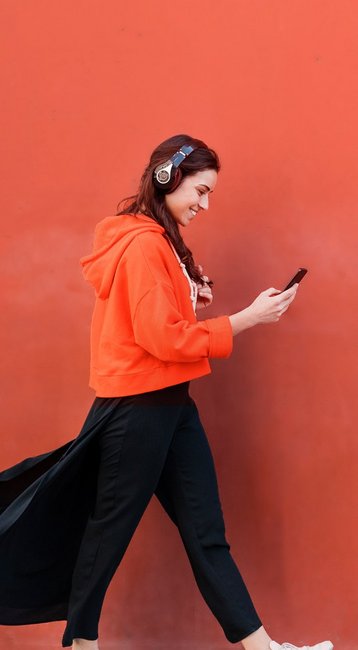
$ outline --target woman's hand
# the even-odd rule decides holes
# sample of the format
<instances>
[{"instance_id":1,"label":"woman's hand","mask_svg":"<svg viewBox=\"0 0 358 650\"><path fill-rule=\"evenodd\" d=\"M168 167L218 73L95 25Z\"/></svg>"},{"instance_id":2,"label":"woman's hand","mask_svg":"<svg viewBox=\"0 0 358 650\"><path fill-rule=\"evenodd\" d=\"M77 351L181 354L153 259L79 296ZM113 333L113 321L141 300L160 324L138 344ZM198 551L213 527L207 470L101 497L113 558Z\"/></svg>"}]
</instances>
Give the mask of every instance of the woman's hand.
<instances>
[{"instance_id":1,"label":"woman's hand","mask_svg":"<svg viewBox=\"0 0 358 650\"><path fill-rule=\"evenodd\" d=\"M273 288L268 289L260 293L253 303L246 308L236 313L229 316L234 336L244 330L259 324L277 322L289 306L294 299L298 288L298 282L293 287L283 292Z\"/></svg>"},{"instance_id":2,"label":"woman's hand","mask_svg":"<svg viewBox=\"0 0 358 650\"><path fill-rule=\"evenodd\" d=\"M275 322L279 320L282 315L288 308L291 303L295 298L298 286L297 282L293 287L283 292L273 288L270 288L260 293L259 295L247 309L250 313L254 320L255 324Z\"/></svg>"},{"instance_id":3,"label":"woman's hand","mask_svg":"<svg viewBox=\"0 0 358 650\"><path fill-rule=\"evenodd\" d=\"M206 282L209 280L208 276L202 275L203 285L197 283L198 288L198 292L196 309L200 309L208 306L212 303L213 299L213 295L210 286L208 286ZM203 269L201 265L198 265L199 272L202 273Z\"/></svg>"}]
</instances>

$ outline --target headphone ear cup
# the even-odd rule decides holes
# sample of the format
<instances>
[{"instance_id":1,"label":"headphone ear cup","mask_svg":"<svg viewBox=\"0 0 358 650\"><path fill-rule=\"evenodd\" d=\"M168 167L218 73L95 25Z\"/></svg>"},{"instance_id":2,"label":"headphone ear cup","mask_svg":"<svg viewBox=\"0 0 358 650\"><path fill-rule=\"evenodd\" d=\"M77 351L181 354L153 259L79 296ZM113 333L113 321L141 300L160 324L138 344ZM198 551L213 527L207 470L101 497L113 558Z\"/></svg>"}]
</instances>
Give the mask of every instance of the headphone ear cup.
<instances>
[{"instance_id":1,"label":"headphone ear cup","mask_svg":"<svg viewBox=\"0 0 358 650\"><path fill-rule=\"evenodd\" d=\"M172 190L174 184L176 184L176 172L179 171L172 166L169 172L165 165L169 165L171 161L167 161L167 163L160 165L154 170L153 175L153 182L155 187L162 193L166 193Z\"/></svg>"}]
</instances>

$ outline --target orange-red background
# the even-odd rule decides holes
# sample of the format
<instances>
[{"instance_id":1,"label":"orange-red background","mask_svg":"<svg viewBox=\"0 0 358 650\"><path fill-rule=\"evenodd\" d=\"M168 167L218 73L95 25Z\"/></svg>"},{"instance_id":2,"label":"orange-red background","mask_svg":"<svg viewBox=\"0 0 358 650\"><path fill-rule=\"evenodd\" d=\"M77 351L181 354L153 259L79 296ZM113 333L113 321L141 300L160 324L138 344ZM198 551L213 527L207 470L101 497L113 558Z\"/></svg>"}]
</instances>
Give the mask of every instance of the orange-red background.
<instances>
[{"instance_id":1,"label":"orange-red background","mask_svg":"<svg viewBox=\"0 0 358 650\"><path fill-rule=\"evenodd\" d=\"M118 199L134 192L152 148L171 134L186 132L203 139L219 151L223 165L209 211L182 232L197 261L215 281L214 300L205 317L238 311L271 285L280 289L299 265L309 269L294 303L279 323L257 327L235 337L232 357L212 362L213 374L191 384L215 457L229 542L261 617L273 638L304 644L330 638L340 650L353 650L357 643L357 434L353 425L356 406L357 225L358 6L354 0L184 0L180 2L92 0L5 0L1 7L3 145L1 158L1 281L2 468L55 447L77 435L94 396L88 387L89 333L93 294L82 278L78 259L90 251L95 222L115 212ZM153 498L106 596L100 627L102 647L137 650L231 648L198 591L177 532ZM0 648L59 648L64 622L33 626L0 628Z\"/></svg>"}]
</instances>

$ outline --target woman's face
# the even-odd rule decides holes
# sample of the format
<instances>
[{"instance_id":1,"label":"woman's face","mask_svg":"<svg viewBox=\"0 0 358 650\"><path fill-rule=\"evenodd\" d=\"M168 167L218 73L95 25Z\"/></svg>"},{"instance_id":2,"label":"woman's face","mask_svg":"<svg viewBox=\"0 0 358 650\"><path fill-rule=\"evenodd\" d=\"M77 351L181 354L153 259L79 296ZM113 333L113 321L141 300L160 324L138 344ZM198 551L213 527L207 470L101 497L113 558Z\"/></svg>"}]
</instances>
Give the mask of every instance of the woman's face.
<instances>
[{"instance_id":1,"label":"woman's face","mask_svg":"<svg viewBox=\"0 0 358 650\"><path fill-rule=\"evenodd\" d=\"M177 223L183 226L187 226L195 217L199 210L207 210L209 206L209 194L214 190L217 180L218 173L212 169L206 169L185 177L177 189L171 193L165 195L165 204L170 213Z\"/></svg>"}]
</instances>

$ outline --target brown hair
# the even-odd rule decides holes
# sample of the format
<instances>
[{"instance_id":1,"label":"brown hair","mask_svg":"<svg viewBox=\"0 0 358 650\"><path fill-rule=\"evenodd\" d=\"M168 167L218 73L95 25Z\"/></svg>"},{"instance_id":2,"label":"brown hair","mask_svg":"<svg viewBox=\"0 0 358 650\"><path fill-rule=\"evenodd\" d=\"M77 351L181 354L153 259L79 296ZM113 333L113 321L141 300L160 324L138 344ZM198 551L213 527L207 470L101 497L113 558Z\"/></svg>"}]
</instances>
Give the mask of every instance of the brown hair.
<instances>
[{"instance_id":1,"label":"brown hair","mask_svg":"<svg viewBox=\"0 0 358 650\"><path fill-rule=\"evenodd\" d=\"M201 282L201 276L195 263L191 251L186 245L180 233L178 224L167 209L165 202L165 193L157 189L152 180L154 169L160 164L165 162L185 144L190 145L197 148L179 165L183 177L208 169L220 170L220 162L217 153L208 147L203 141L182 134L173 136L163 142L152 152L149 163L145 169L141 178L137 194L122 199L117 206L117 215L142 213L150 217L161 225L165 230L165 235L172 243L192 279L197 282ZM211 279L207 282L211 288L214 284ZM119 209L124 202L124 209Z\"/></svg>"}]
</instances>

